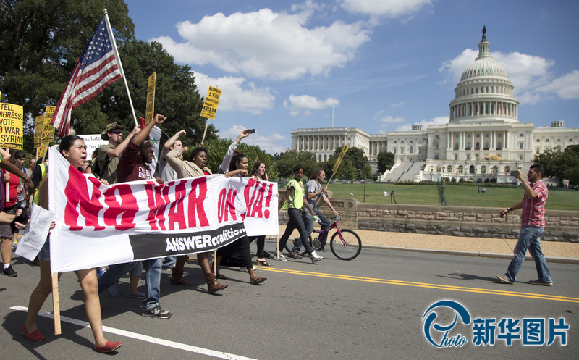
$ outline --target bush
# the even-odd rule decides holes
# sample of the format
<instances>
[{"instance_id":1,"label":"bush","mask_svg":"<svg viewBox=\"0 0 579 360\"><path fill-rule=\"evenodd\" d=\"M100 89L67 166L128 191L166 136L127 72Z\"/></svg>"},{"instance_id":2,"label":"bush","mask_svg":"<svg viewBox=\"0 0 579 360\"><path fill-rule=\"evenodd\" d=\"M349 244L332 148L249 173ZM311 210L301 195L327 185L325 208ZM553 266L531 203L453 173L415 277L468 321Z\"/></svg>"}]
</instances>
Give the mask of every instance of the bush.
<instances>
[{"instance_id":1,"label":"bush","mask_svg":"<svg viewBox=\"0 0 579 360\"><path fill-rule=\"evenodd\" d=\"M484 183L490 183L490 179L489 178L485 178L484 181Z\"/></svg>"}]
</instances>

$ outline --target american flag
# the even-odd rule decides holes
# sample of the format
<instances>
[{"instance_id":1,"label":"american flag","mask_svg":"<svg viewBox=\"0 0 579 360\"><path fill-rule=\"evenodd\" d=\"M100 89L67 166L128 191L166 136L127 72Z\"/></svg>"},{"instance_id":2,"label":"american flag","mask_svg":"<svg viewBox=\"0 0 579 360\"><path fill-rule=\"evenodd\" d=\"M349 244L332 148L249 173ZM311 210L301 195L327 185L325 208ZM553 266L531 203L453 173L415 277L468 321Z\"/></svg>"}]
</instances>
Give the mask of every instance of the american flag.
<instances>
[{"instance_id":1,"label":"american flag","mask_svg":"<svg viewBox=\"0 0 579 360\"><path fill-rule=\"evenodd\" d=\"M60 138L68 135L71 115L72 110L90 100L96 96L109 85L122 77L121 71L119 68L116 53L114 46L111 42L112 32L105 16L100 23L78 61L59 101L52 119L52 125L58 129Z\"/></svg>"}]
</instances>

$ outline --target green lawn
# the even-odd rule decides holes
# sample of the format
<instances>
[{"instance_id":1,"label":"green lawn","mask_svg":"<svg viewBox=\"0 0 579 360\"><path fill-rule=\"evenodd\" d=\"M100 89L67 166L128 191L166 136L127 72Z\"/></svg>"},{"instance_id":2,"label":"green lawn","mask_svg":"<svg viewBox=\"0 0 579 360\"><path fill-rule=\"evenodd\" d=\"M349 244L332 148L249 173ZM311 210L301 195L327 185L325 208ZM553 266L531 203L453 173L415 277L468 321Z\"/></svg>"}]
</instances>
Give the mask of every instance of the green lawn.
<instances>
[{"instance_id":1,"label":"green lawn","mask_svg":"<svg viewBox=\"0 0 579 360\"><path fill-rule=\"evenodd\" d=\"M505 188L497 188L491 187L486 184L481 184L480 187L486 187L486 193L478 193L478 185L445 185L444 189L447 205L453 206L509 207L522 200L524 191L521 187ZM365 203L391 204L391 197L384 197L384 190L390 194L393 190L397 204L439 205L439 198L437 185L422 185L414 184L408 185L372 183L367 183L365 191L366 195ZM550 190L546 208L550 209L579 211L579 191L560 191ZM332 197L347 198L354 198L363 203L364 199L364 184L345 184L338 183L329 185L328 190L333 193Z\"/></svg>"}]
</instances>

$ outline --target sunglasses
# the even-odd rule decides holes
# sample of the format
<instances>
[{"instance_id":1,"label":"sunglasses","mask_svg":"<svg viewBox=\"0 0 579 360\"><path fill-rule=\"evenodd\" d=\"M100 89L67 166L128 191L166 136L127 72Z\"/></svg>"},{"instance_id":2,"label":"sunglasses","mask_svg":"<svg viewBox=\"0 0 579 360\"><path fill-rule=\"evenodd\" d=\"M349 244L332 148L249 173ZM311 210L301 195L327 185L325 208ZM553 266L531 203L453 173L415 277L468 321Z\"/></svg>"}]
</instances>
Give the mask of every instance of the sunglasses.
<instances>
[{"instance_id":1,"label":"sunglasses","mask_svg":"<svg viewBox=\"0 0 579 360\"><path fill-rule=\"evenodd\" d=\"M122 134L122 131L120 130L114 130L109 133L113 134Z\"/></svg>"}]
</instances>

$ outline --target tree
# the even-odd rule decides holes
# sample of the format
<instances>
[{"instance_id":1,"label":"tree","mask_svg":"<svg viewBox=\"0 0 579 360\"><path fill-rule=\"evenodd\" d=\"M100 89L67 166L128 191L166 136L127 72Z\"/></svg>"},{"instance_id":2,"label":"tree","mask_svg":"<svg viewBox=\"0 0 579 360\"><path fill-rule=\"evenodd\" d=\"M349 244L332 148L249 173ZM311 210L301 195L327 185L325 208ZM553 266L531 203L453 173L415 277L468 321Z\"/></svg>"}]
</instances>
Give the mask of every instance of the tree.
<instances>
[{"instance_id":1,"label":"tree","mask_svg":"<svg viewBox=\"0 0 579 360\"><path fill-rule=\"evenodd\" d=\"M562 182L565 177L568 170L577 166L579 166L579 154L572 149L564 152L560 152L554 149L548 149L542 154L535 155L534 163L540 163L543 167L545 171L544 177L557 177L559 181L559 185L562 186Z\"/></svg>"},{"instance_id":2,"label":"tree","mask_svg":"<svg viewBox=\"0 0 579 360\"><path fill-rule=\"evenodd\" d=\"M255 162L260 161L266 163L266 169L269 179L277 178L277 173L270 155L269 155L258 146L241 143L237 148L240 152L248 157L249 173L251 171ZM229 146L235 140L218 138L216 139L210 139L203 144L207 148L208 166L213 173L217 173L218 169L221 164Z\"/></svg>"},{"instance_id":3,"label":"tree","mask_svg":"<svg viewBox=\"0 0 579 360\"><path fill-rule=\"evenodd\" d=\"M57 1L13 0L0 3L2 37L0 37L0 87L7 102L23 105L26 119L43 113L46 105L56 105L78 59L103 16L102 8L107 8L137 117L144 116L146 99L147 79L153 72L157 71L157 82L155 108L157 112L165 114L169 119L161 128L170 136L182 128L189 132L183 143L190 146L200 142L205 125L205 119L200 117L202 101L194 82L193 74L188 66L175 65L173 58L157 43L148 43L134 39L134 25L128 15L127 5L121 0L61 0ZM132 129L134 123L123 81L117 81L92 100L72 111L71 124L78 134L89 134L100 133L108 123L116 121ZM33 124L30 122L24 126L24 147L27 152L33 151L32 139ZM206 139L217 139L213 125L209 125ZM190 127L196 131L193 135Z\"/></svg>"},{"instance_id":4,"label":"tree","mask_svg":"<svg viewBox=\"0 0 579 360\"><path fill-rule=\"evenodd\" d=\"M168 119L161 127L169 137L181 130L186 130L187 135L181 139L186 147L197 146L201 141L205 125L205 119L199 116L203 102L197 90L191 70L187 65L178 65L174 63L174 58L163 49L161 44L155 42L149 43L138 40L132 40L125 43L119 50L137 118L144 117L146 105L147 78L155 72L157 77L155 100L155 112L164 114ZM73 111L73 126L78 133L83 134L100 133L107 123L116 121L131 129L134 124L125 87L123 81L118 81L106 89L94 99ZM217 138L215 127L210 123L207 132L206 141Z\"/></svg>"},{"instance_id":5,"label":"tree","mask_svg":"<svg viewBox=\"0 0 579 360\"><path fill-rule=\"evenodd\" d=\"M394 164L394 160L395 156L393 153L389 152L380 152L377 157L378 161L378 171L381 175L382 174L387 170L391 169Z\"/></svg>"},{"instance_id":6,"label":"tree","mask_svg":"<svg viewBox=\"0 0 579 360\"><path fill-rule=\"evenodd\" d=\"M50 1L23 0L15 1L3 1L0 7L0 28L3 35L0 39L0 75L2 92L8 102L23 105L25 114L37 115L44 112L45 105L55 105L59 98L78 58L104 15L103 8L107 8L117 43L121 45L126 41L134 37L134 25L128 15L128 9L123 0L90 0L80 1L72 0Z\"/></svg>"},{"instance_id":7,"label":"tree","mask_svg":"<svg viewBox=\"0 0 579 360\"><path fill-rule=\"evenodd\" d=\"M364 154L363 150L358 148L350 148L346 153L334 177L341 179L362 179L372 176L371 170L368 159ZM329 160L324 164L324 168L327 174L331 175L334 166L341 152L343 147L340 147L336 149L334 154L330 156Z\"/></svg>"},{"instance_id":8,"label":"tree","mask_svg":"<svg viewBox=\"0 0 579 360\"><path fill-rule=\"evenodd\" d=\"M293 169L296 165L300 164L304 169L304 176L308 178L317 167L322 167L316 162L316 158L314 153L306 151L289 150L279 155L279 159L275 161L275 165L274 165L278 175L281 177L293 177Z\"/></svg>"}]
</instances>

